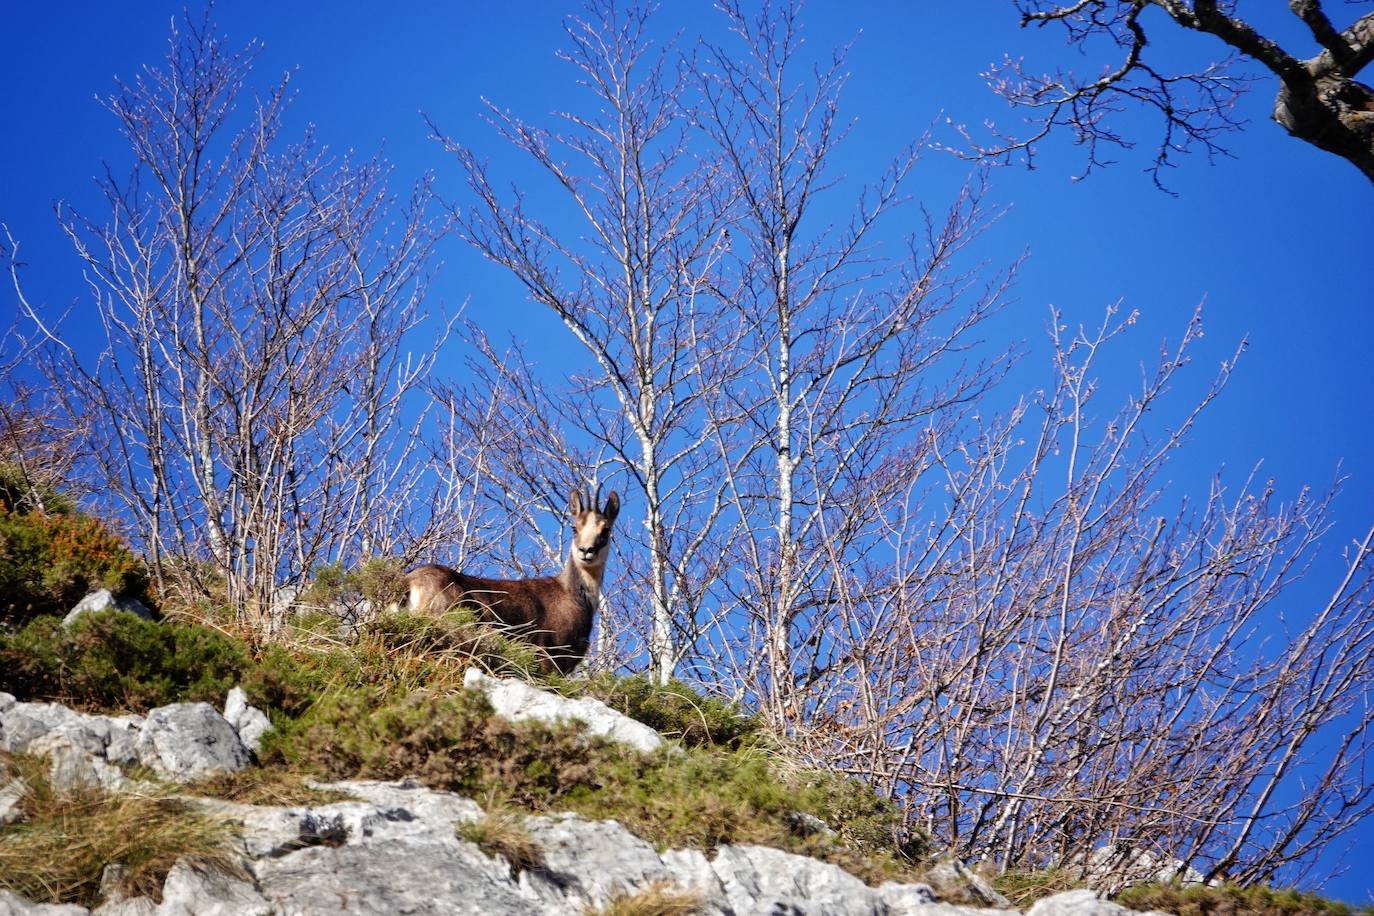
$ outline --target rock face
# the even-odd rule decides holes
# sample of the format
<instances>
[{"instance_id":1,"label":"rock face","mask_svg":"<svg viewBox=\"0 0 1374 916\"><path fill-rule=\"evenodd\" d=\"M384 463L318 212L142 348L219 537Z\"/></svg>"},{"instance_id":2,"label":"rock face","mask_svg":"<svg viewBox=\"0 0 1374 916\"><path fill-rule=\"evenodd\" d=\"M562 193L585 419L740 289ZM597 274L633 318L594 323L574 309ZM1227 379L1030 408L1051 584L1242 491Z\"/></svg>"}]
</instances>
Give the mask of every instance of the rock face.
<instances>
[{"instance_id":1,"label":"rock face","mask_svg":"<svg viewBox=\"0 0 1374 916\"><path fill-rule=\"evenodd\" d=\"M552 725L574 721L585 724L587 734L626 744L644 753L655 751L664 744L664 739L653 729L612 709L601 701L591 698L568 699L533 687L517 679L493 678L474 668L465 672L464 687L484 692L497 714L513 721L536 721Z\"/></svg>"},{"instance_id":2,"label":"rock face","mask_svg":"<svg viewBox=\"0 0 1374 916\"><path fill-rule=\"evenodd\" d=\"M759 846L723 846L711 857L690 849L661 852L614 821L589 821L573 815L525 818L525 827L542 851L542 865L515 874L504 858L491 856L457 836L456 827L484 816L472 801L405 780L397 782L349 781L327 786L353 795L357 800L310 807L261 807L204 801L209 811L238 823L246 875L234 878L179 867L170 874L158 914L195 913L352 914L400 913L499 916L575 916L651 887L673 887L696 897L699 913L717 916L784 913L799 916L895 916L923 913L919 902L933 899L922 885L888 885L876 891L833 865Z\"/></svg>"},{"instance_id":3,"label":"rock face","mask_svg":"<svg viewBox=\"0 0 1374 916\"><path fill-rule=\"evenodd\" d=\"M151 622L157 618L149 609L136 599L118 599L107 589L100 589L85 596L66 616L61 623L65 627L69 627L78 619L86 614L110 611L123 611L131 613Z\"/></svg>"}]
</instances>

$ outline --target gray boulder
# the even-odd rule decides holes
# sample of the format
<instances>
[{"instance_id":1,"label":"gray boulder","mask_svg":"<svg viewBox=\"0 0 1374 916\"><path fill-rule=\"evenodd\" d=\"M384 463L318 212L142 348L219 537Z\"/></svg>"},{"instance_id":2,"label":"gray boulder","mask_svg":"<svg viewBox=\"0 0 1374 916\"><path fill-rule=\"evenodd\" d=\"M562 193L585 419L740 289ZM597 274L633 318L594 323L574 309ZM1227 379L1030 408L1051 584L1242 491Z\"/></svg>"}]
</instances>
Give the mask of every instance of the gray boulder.
<instances>
[{"instance_id":1,"label":"gray boulder","mask_svg":"<svg viewBox=\"0 0 1374 916\"><path fill-rule=\"evenodd\" d=\"M219 773L241 770L250 763L250 753L232 726L208 704L203 702L174 704L151 710L140 730L136 745L138 761L168 778L181 783Z\"/></svg>"},{"instance_id":2,"label":"gray boulder","mask_svg":"<svg viewBox=\"0 0 1374 916\"><path fill-rule=\"evenodd\" d=\"M890 916L889 908L879 893L848 872L828 863L766 847L742 846L721 846L711 866L722 881L730 908L739 913L787 913L799 916Z\"/></svg>"},{"instance_id":3,"label":"gray boulder","mask_svg":"<svg viewBox=\"0 0 1374 916\"><path fill-rule=\"evenodd\" d=\"M159 905L147 897L140 896L132 898L122 899L105 902L91 911L91 916L156 916L159 912Z\"/></svg>"},{"instance_id":4,"label":"gray boulder","mask_svg":"<svg viewBox=\"0 0 1374 916\"><path fill-rule=\"evenodd\" d=\"M1055 894L1038 900L1028 911L1027 916L1140 916L1137 912L1110 901L1102 899L1095 891L1088 889L1078 889Z\"/></svg>"},{"instance_id":5,"label":"gray boulder","mask_svg":"<svg viewBox=\"0 0 1374 916\"><path fill-rule=\"evenodd\" d=\"M37 739L29 744L28 753L46 757L49 763L49 780L52 787L59 792L68 792L82 788L99 788L114 791L126 788L129 781L120 768L108 762L104 755L105 747L88 731L54 731Z\"/></svg>"},{"instance_id":6,"label":"gray boulder","mask_svg":"<svg viewBox=\"0 0 1374 916\"><path fill-rule=\"evenodd\" d=\"M236 686L230 690L226 698L223 716L237 732L244 745L256 755L260 751L262 736L272 728L269 718L265 713L249 704L247 696L241 687Z\"/></svg>"},{"instance_id":7,"label":"gray boulder","mask_svg":"<svg viewBox=\"0 0 1374 916\"><path fill-rule=\"evenodd\" d=\"M901 914L924 912L921 908L936 902L937 898L930 886L918 883L904 884L886 881L877 888L877 892L892 913Z\"/></svg>"},{"instance_id":8,"label":"gray boulder","mask_svg":"<svg viewBox=\"0 0 1374 916\"><path fill-rule=\"evenodd\" d=\"M268 916L277 912L272 905L245 876L230 875L218 870L197 868L182 861L173 866L164 883L161 905L156 910L157 916Z\"/></svg>"},{"instance_id":9,"label":"gray boulder","mask_svg":"<svg viewBox=\"0 0 1374 916\"><path fill-rule=\"evenodd\" d=\"M963 899L980 906L1007 908L1011 906L1010 901L1002 895L985 879L973 871L957 858L951 855L946 855L927 870L925 877L939 896L943 898Z\"/></svg>"},{"instance_id":10,"label":"gray boulder","mask_svg":"<svg viewBox=\"0 0 1374 916\"><path fill-rule=\"evenodd\" d=\"M664 744L664 739L653 729L612 709L603 702L589 697L570 699L531 686L517 679L495 678L471 667L465 674L464 685L467 689L478 690L485 694L497 714L512 721L535 721L551 725L579 722L585 726L587 734L626 744L644 753L655 751Z\"/></svg>"},{"instance_id":11,"label":"gray boulder","mask_svg":"<svg viewBox=\"0 0 1374 916\"><path fill-rule=\"evenodd\" d=\"M112 716L83 714L54 703L28 703L12 702L0 712L0 750L49 756L52 760L53 775L60 786L97 785L113 788L123 785L117 766L135 761L134 748L142 716Z\"/></svg>"},{"instance_id":12,"label":"gray boulder","mask_svg":"<svg viewBox=\"0 0 1374 916\"><path fill-rule=\"evenodd\" d=\"M690 884L705 887L704 897L720 897L723 889L711 873L703 882L701 872L693 876L696 880L680 881L682 876L669 866L654 847L614 821L588 821L570 813L551 817L527 817L523 822L543 852L542 867L523 871L519 876L519 887L524 895L540 902L547 912L579 912L603 907L615 898L628 895L651 883Z\"/></svg>"},{"instance_id":13,"label":"gray boulder","mask_svg":"<svg viewBox=\"0 0 1374 916\"><path fill-rule=\"evenodd\" d=\"M134 614L144 620L153 621L157 618L149 609L136 599L116 599L109 589L100 589L85 596L64 618L62 622L63 627L69 627L78 619L87 614L111 611L123 611Z\"/></svg>"},{"instance_id":14,"label":"gray boulder","mask_svg":"<svg viewBox=\"0 0 1374 916\"><path fill-rule=\"evenodd\" d=\"M402 840L313 847L254 862L251 867L263 895L271 900L277 912L295 914L463 914L467 916L533 916L544 911L538 904L521 896L512 882L474 847L451 837L441 842Z\"/></svg>"}]
</instances>

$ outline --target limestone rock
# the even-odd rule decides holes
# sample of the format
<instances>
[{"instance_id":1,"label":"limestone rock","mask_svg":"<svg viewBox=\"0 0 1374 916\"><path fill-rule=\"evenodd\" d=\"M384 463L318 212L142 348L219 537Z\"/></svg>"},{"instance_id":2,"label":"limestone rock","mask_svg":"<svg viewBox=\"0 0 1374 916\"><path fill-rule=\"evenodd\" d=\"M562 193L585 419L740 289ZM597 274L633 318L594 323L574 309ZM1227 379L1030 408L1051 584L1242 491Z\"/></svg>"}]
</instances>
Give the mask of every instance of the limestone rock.
<instances>
[{"instance_id":1,"label":"limestone rock","mask_svg":"<svg viewBox=\"0 0 1374 916\"><path fill-rule=\"evenodd\" d=\"M1206 884L1205 876L1179 859L1157 855L1146 849L1134 848L1125 843L1115 843L1099 847L1082 859L1069 863L1086 883L1095 886L1112 885L1117 886L1159 882L1163 883L1176 882L1184 886Z\"/></svg>"},{"instance_id":2,"label":"limestone rock","mask_svg":"<svg viewBox=\"0 0 1374 916\"><path fill-rule=\"evenodd\" d=\"M653 752L663 745L664 739L653 729L612 709L603 702L589 697L570 699L535 688L520 680L504 678L493 678L473 667L465 673L464 687L484 692L497 714L512 721L536 721L552 725L573 721L585 724L587 734L623 743L645 753Z\"/></svg>"},{"instance_id":3,"label":"limestone rock","mask_svg":"<svg viewBox=\"0 0 1374 916\"><path fill-rule=\"evenodd\" d=\"M948 854L927 870L925 877L937 894L943 898L965 899L977 905L1004 908L1011 907L1010 901L994 889L988 881L968 868L961 860Z\"/></svg>"},{"instance_id":4,"label":"limestone rock","mask_svg":"<svg viewBox=\"0 0 1374 916\"><path fill-rule=\"evenodd\" d=\"M543 850L543 867L522 872L519 877L520 888L527 895L551 907L576 903L581 908L597 908L650 882L672 880L673 874L665 865L655 848L614 821L589 821L573 815L567 814L553 817L526 817L524 826Z\"/></svg>"},{"instance_id":5,"label":"limestone rock","mask_svg":"<svg viewBox=\"0 0 1374 916\"><path fill-rule=\"evenodd\" d=\"M230 690L226 698L223 715L238 734L243 744L255 754L259 752L263 735L272 728L269 718L265 713L249 704L247 696L241 687L236 686Z\"/></svg>"},{"instance_id":6,"label":"limestone rock","mask_svg":"<svg viewBox=\"0 0 1374 916\"><path fill-rule=\"evenodd\" d=\"M711 865L723 883L730 907L737 913L794 913L800 916L890 916L887 905L879 893L854 876L831 864L765 847L741 845L721 847Z\"/></svg>"},{"instance_id":7,"label":"limestone rock","mask_svg":"<svg viewBox=\"0 0 1374 916\"><path fill-rule=\"evenodd\" d=\"M275 912L271 904L261 895L250 880L215 870L196 868L184 862L177 862L171 869L164 883L162 903L156 911L159 916L266 916Z\"/></svg>"},{"instance_id":8,"label":"limestone rock","mask_svg":"<svg viewBox=\"0 0 1374 916\"><path fill-rule=\"evenodd\" d=\"M1027 916L1139 916L1134 911L1115 903L1101 899L1095 891L1088 889L1079 889L1059 893L1038 900L1028 911Z\"/></svg>"},{"instance_id":9,"label":"limestone rock","mask_svg":"<svg viewBox=\"0 0 1374 916\"><path fill-rule=\"evenodd\" d=\"M70 905L39 904L28 901L8 891L0 889L0 916L88 916L89 912L86 908Z\"/></svg>"},{"instance_id":10,"label":"limestone rock","mask_svg":"<svg viewBox=\"0 0 1374 916\"><path fill-rule=\"evenodd\" d=\"M0 826L17 822L22 815L22 802L29 789L28 785L22 778L5 772L3 767L0 767Z\"/></svg>"},{"instance_id":11,"label":"limestone rock","mask_svg":"<svg viewBox=\"0 0 1374 916\"><path fill-rule=\"evenodd\" d=\"M250 753L232 726L207 703L175 703L152 710L140 730L136 748L139 761L162 775L175 781L188 781L218 773L241 770L250 763Z\"/></svg>"},{"instance_id":12,"label":"limestone rock","mask_svg":"<svg viewBox=\"0 0 1374 916\"><path fill-rule=\"evenodd\" d=\"M7 711L17 703L15 696L5 692L0 691L0 713Z\"/></svg>"},{"instance_id":13,"label":"limestone rock","mask_svg":"<svg viewBox=\"0 0 1374 916\"><path fill-rule=\"evenodd\" d=\"M49 780L52 787L59 792L68 792L81 788L101 788L112 791L127 788L128 781L121 769L105 760L105 747L87 731L67 731L59 730L40 737L29 744L28 753L46 757L49 762Z\"/></svg>"},{"instance_id":14,"label":"limestone rock","mask_svg":"<svg viewBox=\"0 0 1374 916\"><path fill-rule=\"evenodd\" d=\"M471 846L452 839L444 844L419 843L410 841L311 848L254 863L253 869L263 893L284 913L315 914L469 914L473 916L532 916L543 911L537 904L521 897L509 881L492 870L491 863Z\"/></svg>"},{"instance_id":15,"label":"limestone rock","mask_svg":"<svg viewBox=\"0 0 1374 916\"><path fill-rule=\"evenodd\" d=\"M0 750L50 756L52 773L60 786L93 785L115 788L123 786L123 775L116 765L131 763L135 760L134 747L142 717L91 715L80 713L54 703L27 703L13 702L0 712Z\"/></svg>"},{"instance_id":16,"label":"limestone rock","mask_svg":"<svg viewBox=\"0 0 1374 916\"><path fill-rule=\"evenodd\" d=\"M145 620L153 621L157 618L149 609L136 599L116 599L109 589L100 589L87 595L64 617L62 624L64 628L69 627L78 619L86 614L110 611L123 611L131 613Z\"/></svg>"},{"instance_id":17,"label":"limestone rock","mask_svg":"<svg viewBox=\"0 0 1374 916\"><path fill-rule=\"evenodd\" d=\"M91 916L159 916L159 906L148 897L136 897L103 903L91 911Z\"/></svg>"},{"instance_id":18,"label":"limestone rock","mask_svg":"<svg viewBox=\"0 0 1374 916\"><path fill-rule=\"evenodd\" d=\"M930 886L919 883L904 884L888 881L880 885L876 890L891 912L901 914L924 912L918 908L935 903L937 898Z\"/></svg>"}]
</instances>

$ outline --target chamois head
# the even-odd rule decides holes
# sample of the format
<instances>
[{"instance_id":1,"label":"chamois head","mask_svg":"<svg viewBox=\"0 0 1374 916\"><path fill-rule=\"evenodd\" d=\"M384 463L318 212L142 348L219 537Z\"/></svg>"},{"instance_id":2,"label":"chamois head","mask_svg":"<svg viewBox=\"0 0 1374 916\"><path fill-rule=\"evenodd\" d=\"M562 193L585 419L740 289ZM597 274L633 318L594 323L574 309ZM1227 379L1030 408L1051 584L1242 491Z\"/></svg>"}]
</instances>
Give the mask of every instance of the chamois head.
<instances>
[{"instance_id":1,"label":"chamois head","mask_svg":"<svg viewBox=\"0 0 1374 916\"><path fill-rule=\"evenodd\" d=\"M573 539L572 560L578 566L588 571L598 571L603 568L606 561L613 523L619 511L619 498L616 492L611 492L603 507L598 508L599 494L595 501L587 491L574 491L570 505L570 511L573 527Z\"/></svg>"}]
</instances>

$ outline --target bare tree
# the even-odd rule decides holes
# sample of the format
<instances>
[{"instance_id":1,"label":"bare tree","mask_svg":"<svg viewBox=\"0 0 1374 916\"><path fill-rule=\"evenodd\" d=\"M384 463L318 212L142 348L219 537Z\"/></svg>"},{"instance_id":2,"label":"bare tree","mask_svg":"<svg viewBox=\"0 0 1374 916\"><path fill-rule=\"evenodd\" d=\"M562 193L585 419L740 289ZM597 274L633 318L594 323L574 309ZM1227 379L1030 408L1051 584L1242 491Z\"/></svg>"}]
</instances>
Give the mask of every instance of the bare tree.
<instances>
[{"instance_id":1,"label":"bare tree","mask_svg":"<svg viewBox=\"0 0 1374 916\"><path fill-rule=\"evenodd\" d=\"M738 571L721 600L733 610L726 618L712 669L737 671L780 726L802 714L799 696L825 666L836 624L859 584L849 567L876 559L874 537L892 496L907 486L919 427L942 424L996 380L999 362L960 361L976 327L1002 303L1010 273L991 272L975 280L965 250L995 214L985 208L979 183L969 184L943 214L911 211L920 228L894 248L884 249L878 241L908 198L906 189L922 142L905 149L876 181L861 192L843 224L834 227L832 156L848 130L840 109L845 54L837 51L813 71L804 57L797 4L766 4L758 14L731 0L720 4L735 42L727 46L706 43L702 51L703 127L724 161L739 215L733 220L730 257L721 265L722 303L738 326L748 364L709 400L712 429L735 521L732 560ZM740 630L751 633L738 652Z\"/></svg>"},{"instance_id":2,"label":"bare tree","mask_svg":"<svg viewBox=\"0 0 1374 916\"><path fill-rule=\"evenodd\" d=\"M45 513L55 508L46 504L55 491L75 500L86 493L72 472L75 464L77 431L61 417L39 374L33 372L33 360L36 347L16 316L15 322L0 332L0 466L6 473L5 485L16 489L15 502ZM6 237L0 244L0 256L13 264L17 255L17 248L6 227L0 226Z\"/></svg>"},{"instance_id":3,"label":"bare tree","mask_svg":"<svg viewBox=\"0 0 1374 916\"><path fill-rule=\"evenodd\" d=\"M1321 849L1374 811L1374 794L1362 773L1371 752L1370 688L1374 683L1373 560L1369 535L1351 546L1329 599L1313 608L1295 604L1293 587L1312 565L1330 501L1307 493L1281 504L1270 484L1251 479L1230 491L1219 481L1196 503L1170 496L1160 473L1232 371L1229 361L1202 400L1162 430L1153 422L1201 329L1196 320L1118 412L1099 421L1093 365L1129 320L1067 335L1055 316L1056 384L1000 421L932 434L929 456L944 475L943 487L913 486L887 537L903 547L883 589L873 589L836 638L850 641L849 651L816 687L814 717L800 733L812 748L906 799L912 816L964 855L1011 868L1080 868L1108 887L1156 873L1162 856L1243 883L1295 879Z\"/></svg>"},{"instance_id":4,"label":"bare tree","mask_svg":"<svg viewBox=\"0 0 1374 916\"><path fill-rule=\"evenodd\" d=\"M662 681L671 676L683 652L677 630L692 627L702 589L691 577L720 509L720 483L695 474L705 438L690 422L697 392L709 387L694 353L701 338L718 334L709 323L710 272L721 254L722 209L713 180L714 165L688 150L691 118L684 79L670 48L654 50L647 37L648 10L593 0L586 19L566 22L569 48L564 55L591 96L586 113L562 112L557 130L530 124L489 104L490 120L502 137L545 172L582 222L576 227L552 224L527 209L523 195L502 195L479 157L468 147L440 136L458 159L476 200L456 215L463 237L487 258L511 271L533 301L553 311L594 364L596 371L572 382L580 394L562 420L613 454L643 501L627 497L626 512L642 515L650 630L647 640L654 673Z\"/></svg>"},{"instance_id":5,"label":"bare tree","mask_svg":"<svg viewBox=\"0 0 1374 916\"><path fill-rule=\"evenodd\" d=\"M1225 153L1224 134L1241 126L1232 110L1238 93L1262 75L1278 79L1273 118L1291 135L1348 161L1374 182L1374 90L1355 79L1374 58L1374 12L1346 13L1345 7L1368 5L1367 0L1347 0L1339 14L1324 7L1322 0L1289 0L1288 9L1312 43L1303 50L1275 37L1277 29L1259 28L1239 16L1239 3L1202 0L1016 0L1022 26L1060 27L1069 43L1094 59L1101 51L1112 55L1102 70L1085 74L1062 70L1042 75L1028 71L1018 58L1009 57L988 75L991 87L1012 104L1027 111L1031 126L1023 136L999 135L994 145L973 144L980 154L1001 160L1020 153L1031 164L1040 142L1057 129L1067 130L1086 148L1088 169L1107 163L1111 150L1131 147L1133 141L1116 128L1116 116L1127 107L1144 108L1157 116L1162 127L1151 171L1157 183L1174 154L1198 147L1210 157ZM1167 55L1168 32L1179 28L1216 38L1227 56L1192 70L1179 70L1158 60Z\"/></svg>"},{"instance_id":6,"label":"bare tree","mask_svg":"<svg viewBox=\"0 0 1374 916\"><path fill-rule=\"evenodd\" d=\"M48 370L70 416L83 418L85 454L114 509L132 522L160 590L201 570L225 582L230 603L246 622L265 624L279 586L298 583L318 564L406 550L449 519L438 505L421 518L410 507L429 502L414 398L447 329L430 328L418 355L408 349L421 327L427 256L439 229L427 214L430 191L422 182L404 207L397 207L387 188L384 163L333 161L310 135L292 145L281 136L286 79L244 112L252 55L232 53L206 20L174 25L168 58L105 100L135 160L127 180L108 172L101 184L109 211L103 219L86 218L62 206L58 215L85 268L94 316L104 333L105 349L93 363L65 338L59 322L26 299L15 274L21 307L46 339Z\"/></svg>"}]
</instances>

